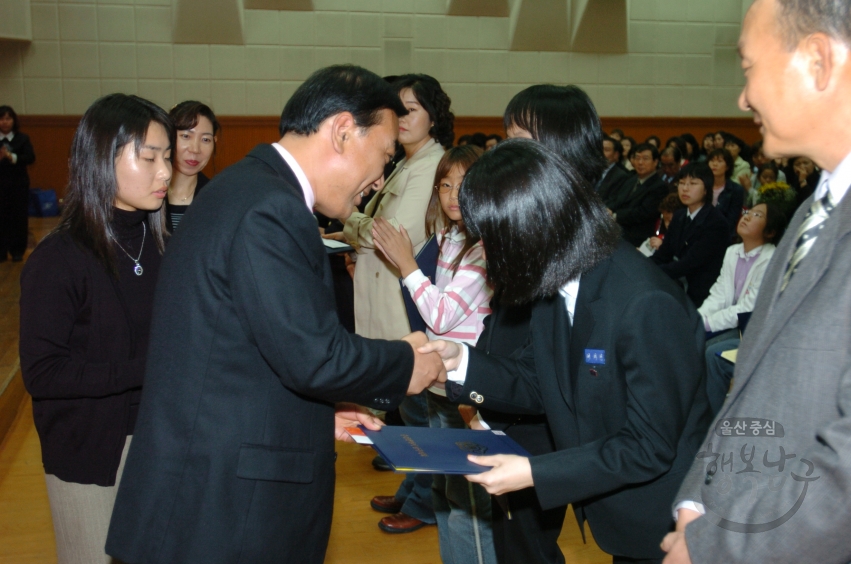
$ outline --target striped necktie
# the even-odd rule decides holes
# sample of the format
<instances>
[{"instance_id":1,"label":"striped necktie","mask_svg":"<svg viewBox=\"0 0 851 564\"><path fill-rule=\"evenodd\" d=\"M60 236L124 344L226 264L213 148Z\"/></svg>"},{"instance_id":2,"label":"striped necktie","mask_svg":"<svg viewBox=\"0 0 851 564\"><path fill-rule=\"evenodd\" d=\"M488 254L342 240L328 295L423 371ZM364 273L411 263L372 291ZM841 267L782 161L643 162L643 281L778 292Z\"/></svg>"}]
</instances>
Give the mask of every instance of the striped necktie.
<instances>
[{"instance_id":1,"label":"striped necktie","mask_svg":"<svg viewBox=\"0 0 851 564\"><path fill-rule=\"evenodd\" d=\"M830 189L820 200L814 200L797 233L797 239L795 249L787 267L780 290L783 292L802 261L813 247L818 236L835 205L832 199Z\"/></svg>"}]
</instances>

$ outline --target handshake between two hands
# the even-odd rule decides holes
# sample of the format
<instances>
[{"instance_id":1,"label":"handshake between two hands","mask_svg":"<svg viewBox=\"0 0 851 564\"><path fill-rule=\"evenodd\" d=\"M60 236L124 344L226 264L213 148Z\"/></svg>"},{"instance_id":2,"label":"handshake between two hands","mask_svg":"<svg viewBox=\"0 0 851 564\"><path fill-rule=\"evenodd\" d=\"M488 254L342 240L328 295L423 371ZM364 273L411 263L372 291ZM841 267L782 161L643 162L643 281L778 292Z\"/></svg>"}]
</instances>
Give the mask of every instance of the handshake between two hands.
<instances>
[{"instance_id":1,"label":"handshake between two hands","mask_svg":"<svg viewBox=\"0 0 851 564\"><path fill-rule=\"evenodd\" d=\"M447 381L447 371L456 370L462 358L463 349L458 343L442 340L428 341L427 336L422 332L417 331L410 334L402 339L410 344L414 351L414 367L407 394L414 395L433 385L441 386Z\"/></svg>"},{"instance_id":2,"label":"handshake between two hands","mask_svg":"<svg viewBox=\"0 0 851 564\"><path fill-rule=\"evenodd\" d=\"M454 370L460 361L462 352L462 348L456 343L441 340L429 342L427 336L422 332L413 332L402 339L410 344L414 352L414 367L407 393L409 395L415 395L434 385L443 385L447 378L447 370ZM362 425L371 430L377 430L385 424L364 407L350 403L341 402L336 405L335 420L335 438L340 441L347 442L353 442L345 429L352 426Z\"/></svg>"}]
</instances>

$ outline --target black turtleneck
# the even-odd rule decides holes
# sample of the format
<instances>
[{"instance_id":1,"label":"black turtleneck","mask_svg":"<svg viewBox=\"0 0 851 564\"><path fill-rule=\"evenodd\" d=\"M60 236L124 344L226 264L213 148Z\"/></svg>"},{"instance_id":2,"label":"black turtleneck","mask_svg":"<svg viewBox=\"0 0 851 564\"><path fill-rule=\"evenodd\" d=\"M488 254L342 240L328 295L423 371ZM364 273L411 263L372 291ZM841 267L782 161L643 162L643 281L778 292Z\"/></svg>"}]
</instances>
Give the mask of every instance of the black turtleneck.
<instances>
[{"instance_id":1,"label":"black turtleneck","mask_svg":"<svg viewBox=\"0 0 851 564\"><path fill-rule=\"evenodd\" d=\"M131 212L115 209L112 224L117 276L110 273L89 249L75 241L66 230L53 233L41 242L26 261L21 278L21 302L20 359L24 382L33 399L34 418L41 442L45 471L65 481L106 486L113 485L126 437L133 432L143 384L153 305L154 290L162 258L146 220L147 212ZM136 264L127 254L139 259L143 274L137 276L133 270Z\"/></svg>"},{"instance_id":2,"label":"black turtleneck","mask_svg":"<svg viewBox=\"0 0 851 564\"><path fill-rule=\"evenodd\" d=\"M114 243L117 273L116 288L123 306L126 311L133 342L133 357L144 357L147 352L155 286L158 275L161 258L156 243L146 222L148 214L146 211L127 211L115 208L112 227L115 238ZM141 388L133 391L130 401L131 411L128 423L128 434L132 434L135 423L141 392ZM137 263L129 257L137 260L143 271L142 275L138 275L133 271Z\"/></svg>"}]
</instances>

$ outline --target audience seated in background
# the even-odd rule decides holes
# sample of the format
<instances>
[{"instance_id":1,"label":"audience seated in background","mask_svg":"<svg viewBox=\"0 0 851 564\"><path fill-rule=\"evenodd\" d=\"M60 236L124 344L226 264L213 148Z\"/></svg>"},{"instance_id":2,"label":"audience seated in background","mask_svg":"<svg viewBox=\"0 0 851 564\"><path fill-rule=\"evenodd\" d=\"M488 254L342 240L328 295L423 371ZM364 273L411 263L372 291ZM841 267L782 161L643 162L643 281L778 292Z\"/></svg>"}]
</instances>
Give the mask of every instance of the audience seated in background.
<instances>
[{"instance_id":1,"label":"audience seated in background","mask_svg":"<svg viewBox=\"0 0 851 564\"><path fill-rule=\"evenodd\" d=\"M636 145L635 141L632 137L626 136L620 140L623 150L623 156L622 165L629 171L634 170L631 160L633 153L633 149Z\"/></svg>"},{"instance_id":2,"label":"audience seated in background","mask_svg":"<svg viewBox=\"0 0 851 564\"><path fill-rule=\"evenodd\" d=\"M625 187L631 187L630 179L634 178L634 174L626 170L621 164L622 156L622 148L620 142L606 135L603 139L603 154L608 164L595 188L599 196L608 207L619 198L620 198Z\"/></svg>"},{"instance_id":3,"label":"audience seated in background","mask_svg":"<svg viewBox=\"0 0 851 564\"><path fill-rule=\"evenodd\" d=\"M715 133L707 133L703 139L701 151L699 159L700 161L705 162L707 159L709 153L715 149L714 143Z\"/></svg>"},{"instance_id":4,"label":"audience seated in background","mask_svg":"<svg viewBox=\"0 0 851 564\"><path fill-rule=\"evenodd\" d=\"M713 174L705 163L691 163L682 169L678 183L678 195L686 208L675 212L667 234L659 248L650 259L672 278L681 282L695 306L700 307L707 296L721 269L726 248L729 242L727 223L718 210L711 206Z\"/></svg>"},{"instance_id":5,"label":"audience seated in background","mask_svg":"<svg viewBox=\"0 0 851 564\"><path fill-rule=\"evenodd\" d=\"M485 147L486 151L494 148L499 142L503 140L502 136L496 134L492 134L487 136Z\"/></svg>"},{"instance_id":6,"label":"audience seated in background","mask_svg":"<svg viewBox=\"0 0 851 564\"><path fill-rule=\"evenodd\" d=\"M821 170L817 168L814 162L809 157L797 157L790 160L789 166L791 169L792 174L787 175L789 181L789 185L795 190L797 197L798 205L805 201L814 191L819 181Z\"/></svg>"},{"instance_id":7,"label":"audience seated in background","mask_svg":"<svg viewBox=\"0 0 851 564\"><path fill-rule=\"evenodd\" d=\"M612 202L609 208L618 224L622 227L624 237L632 246L637 247L646 239L654 234L659 204L668 192L668 187L656 172L659 161L659 152L652 144L641 144L634 148L633 164L635 168L636 176L622 192L621 196Z\"/></svg>"},{"instance_id":8,"label":"audience seated in background","mask_svg":"<svg viewBox=\"0 0 851 564\"><path fill-rule=\"evenodd\" d=\"M637 249L646 256L651 256L661 245L667 233L675 212L684 207L677 192L673 192L668 194L662 201L659 206L660 216L656 223L656 227L655 234L643 242Z\"/></svg>"},{"instance_id":9,"label":"audience seated in background","mask_svg":"<svg viewBox=\"0 0 851 564\"><path fill-rule=\"evenodd\" d=\"M736 182L742 184L742 178L749 178L752 171L751 166L747 160L750 156L745 152L749 151L749 147L739 138L729 133L726 138L724 148L731 154L734 163L733 166L732 179Z\"/></svg>"},{"instance_id":10,"label":"audience seated in background","mask_svg":"<svg viewBox=\"0 0 851 564\"><path fill-rule=\"evenodd\" d=\"M684 165L690 162L697 161L700 156L700 147L695 137L690 133L684 133L679 136L685 144L684 158L686 162L681 163Z\"/></svg>"},{"instance_id":11,"label":"audience seated in background","mask_svg":"<svg viewBox=\"0 0 851 564\"><path fill-rule=\"evenodd\" d=\"M708 164L712 172L714 179L712 191L712 203L728 221L730 240L733 238L738 220L741 214L744 201L744 189L731 179L734 168L734 161L731 154L725 149L716 149L708 154Z\"/></svg>"},{"instance_id":12,"label":"audience seated in background","mask_svg":"<svg viewBox=\"0 0 851 564\"><path fill-rule=\"evenodd\" d=\"M739 348L740 339L738 315L752 311L769 261L775 249L775 243L781 239L785 230L787 219L783 209L774 203L761 203L744 212L736 231L743 241L728 248L720 275L710 290L710 294L698 310L703 319L707 333L706 352L707 374L707 391L713 415L720 410L730 386L734 365L718 356L722 352Z\"/></svg>"},{"instance_id":13,"label":"audience seated in background","mask_svg":"<svg viewBox=\"0 0 851 564\"><path fill-rule=\"evenodd\" d=\"M669 185L671 190L676 190L676 184L677 178L680 171L682 159L682 153L677 144L670 144L661 152L660 159L660 165L661 177L664 182Z\"/></svg>"},{"instance_id":14,"label":"audience seated in background","mask_svg":"<svg viewBox=\"0 0 851 564\"><path fill-rule=\"evenodd\" d=\"M610 137L619 141L620 141L624 138L624 134L623 130L619 129L615 128L617 129L613 129L609 135Z\"/></svg>"},{"instance_id":15,"label":"audience seated in background","mask_svg":"<svg viewBox=\"0 0 851 564\"><path fill-rule=\"evenodd\" d=\"M661 149L661 140L658 136L654 135L650 135L645 139L644 143L653 145L654 146L659 150Z\"/></svg>"}]
</instances>

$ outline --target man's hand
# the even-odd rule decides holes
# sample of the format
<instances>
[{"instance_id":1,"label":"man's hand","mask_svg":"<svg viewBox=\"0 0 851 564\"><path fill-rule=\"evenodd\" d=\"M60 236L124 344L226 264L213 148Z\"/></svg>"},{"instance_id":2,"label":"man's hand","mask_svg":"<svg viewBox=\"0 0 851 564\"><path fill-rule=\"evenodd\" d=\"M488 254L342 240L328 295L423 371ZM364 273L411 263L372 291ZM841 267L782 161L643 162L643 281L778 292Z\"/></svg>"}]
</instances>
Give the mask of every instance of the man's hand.
<instances>
[{"instance_id":1,"label":"man's hand","mask_svg":"<svg viewBox=\"0 0 851 564\"><path fill-rule=\"evenodd\" d=\"M416 395L436 382L445 382L447 377L446 372L440 357L436 354L429 352L424 353L419 350L428 343L427 338L425 334L421 332L415 332L408 335L402 339L410 344L414 352L414 368L407 394L410 395Z\"/></svg>"},{"instance_id":2,"label":"man's hand","mask_svg":"<svg viewBox=\"0 0 851 564\"><path fill-rule=\"evenodd\" d=\"M423 353L430 353L434 352L438 353L443 361L446 370L449 371L457 369L463 357L463 347L457 343L443 340L435 340L417 348L418 352Z\"/></svg>"},{"instance_id":3,"label":"man's hand","mask_svg":"<svg viewBox=\"0 0 851 564\"><path fill-rule=\"evenodd\" d=\"M663 241L664 240L659 237L651 237L649 240L649 245L652 249L657 250L661 247Z\"/></svg>"},{"instance_id":4,"label":"man's hand","mask_svg":"<svg viewBox=\"0 0 851 564\"><path fill-rule=\"evenodd\" d=\"M384 424L382 421L373 415L365 407L350 403L337 403L335 411L335 439L339 441L348 442L354 442L350 435L344 430L348 427L355 427L359 424L370 430L379 430Z\"/></svg>"},{"instance_id":5,"label":"man's hand","mask_svg":"<svg viewBox=\"0 0 851 564\"><path fill-rule=\"evenodd\" d=\"M691 561L685 537L685 529L688 524L702 515L698 512L688 509L679 509L677 523L675 532L670 533L666 535L661 544L662 550L668 553L662 564L691 564Z\"/></svg>"},{"instance_id":6,"label":"man's hand","mask_svg":"<svg viewBox=\"0 0 851 564\"><path fill-rule=\"evenodd\" d=\"M337 241L346 243L343 232L325 233L322 234L322 238L335 240Z\"/></svg>"},{"instance_id":7,"label":"man's hand","mask_svg":"<svg viewBox=\"0 0 851 564\"><path fill-rule=\"evenodd\" d=\"M530 462L528 458L515 455L478 456L468 455L468 460L477 464L494 467L485 473L464 476L468 481L481 484L487 492L493 495L498 495L534 486Z\"/></svg>"}]
</instances>

